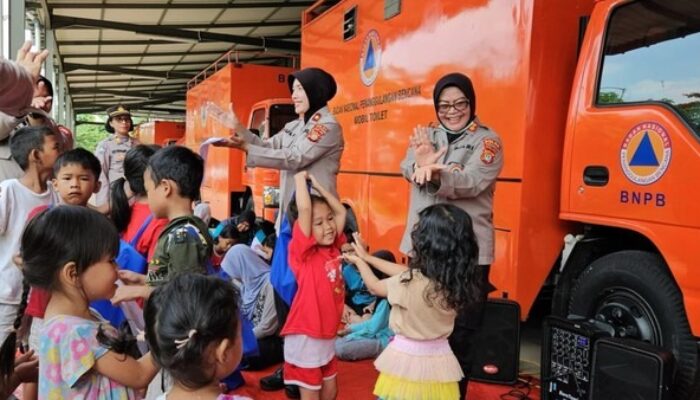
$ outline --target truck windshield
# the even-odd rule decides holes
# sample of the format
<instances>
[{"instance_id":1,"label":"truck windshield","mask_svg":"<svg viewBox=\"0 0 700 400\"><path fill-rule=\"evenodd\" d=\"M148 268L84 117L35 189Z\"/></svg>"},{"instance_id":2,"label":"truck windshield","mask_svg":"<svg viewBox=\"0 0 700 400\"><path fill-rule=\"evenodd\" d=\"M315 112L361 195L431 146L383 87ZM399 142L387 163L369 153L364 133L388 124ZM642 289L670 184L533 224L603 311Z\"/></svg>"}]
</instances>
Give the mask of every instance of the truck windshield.
<instances>
[{"instance_id":1,"label":"truck windshield","mask_svg":"<svg viewBox=\"0 0 700 400\"><path fill-rule=\"evenodd\" d=\"M663 102L674 108L696 132L700 134L700 50L700 8L694 0L641 0L620 7L611 15L606 37L601 75L596 104L618 104L648 102Z\"/></svg>"},{"instance_id":2,"label":"truck windshield","mask_svg":"<svg viewBox=\"0 0 700 400\"><path fill-rule=\"evenodd\" d=\"M293 120L298 118L298 116L294 111L294 106L289 104L279 104L273 105L270 109L270 114L269 118L270 122L270 137L274 136L283 129L284 125Z\"/></svg>"}]
</instances>

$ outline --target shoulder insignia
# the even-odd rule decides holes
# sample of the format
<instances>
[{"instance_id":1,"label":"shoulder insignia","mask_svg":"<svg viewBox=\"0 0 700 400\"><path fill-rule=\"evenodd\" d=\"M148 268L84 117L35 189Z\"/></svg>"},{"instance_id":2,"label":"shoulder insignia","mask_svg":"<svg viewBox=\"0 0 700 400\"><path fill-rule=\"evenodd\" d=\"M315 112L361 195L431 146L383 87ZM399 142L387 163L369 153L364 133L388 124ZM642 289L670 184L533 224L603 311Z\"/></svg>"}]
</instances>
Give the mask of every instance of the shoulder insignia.
<instances>
[{"instance_id":1,"label":"shoulder insignia","mask_svg":"<svg viewBox=\"0 0 700 400\"><path fill-rule=\"evenodd\" d=\"M483 139L482 144L483 142L483 149L480 157L481 161L485 164L491 164L494 160L496 156L501 150L501 144L497 141L493 139Z\"/></svg>"},{"instance_id":2,"label":"shoulder insignia","mask_svg":"<svg viewBox=\"0 0 700 400\"><path fill-rule=\"evenodd\" d=\"M467 127L466 129L470 132L475 132L479 127L479 125L476 120L473 120Z\"/></svg>"},{"instance_id":3,"label":"shoulder insignia","mask_svg":"<svg viewBox=\"0 0 700 400\"><path fill-rule=\"evenodd\" d=\"M325 125L321 124L317 124L310 130L307 136L307 137L310 141L315 143L319 141L328 131L328 129Z\"/></svg>"},{"instance_id":4,"label":"shoulder insignia","mask_svg":"<svg viewBox=\"0 0 700 400\"><path fill-rule=\"evenodd\" d=\"M318 122L321 118L321 114L319 113L315 113L311 119L313 120L311 121Z\"/></svg>"}]
</instances>

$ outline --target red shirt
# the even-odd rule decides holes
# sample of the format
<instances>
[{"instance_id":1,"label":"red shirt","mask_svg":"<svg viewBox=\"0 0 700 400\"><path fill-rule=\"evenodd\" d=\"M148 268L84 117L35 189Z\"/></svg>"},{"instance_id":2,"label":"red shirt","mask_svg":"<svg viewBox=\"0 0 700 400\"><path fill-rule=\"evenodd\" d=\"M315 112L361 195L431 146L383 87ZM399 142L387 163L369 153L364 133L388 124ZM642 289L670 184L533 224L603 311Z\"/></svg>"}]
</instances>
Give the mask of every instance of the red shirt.
<instances>
[{"instance_id":1,"label":"red shirt","mask_svg":"<svg viewBox=\"0 0 700 400\"><path fill-rule=\"evenodd\" d=\"M298 289L292 303L291 309L281 335L301 334L320 339L331 339L336 337L338 327L340 323L344 301L344 284L342 274L340 256L340 248L346 241L345 235L341 231L333 244L329 246L319 246L313 236L306 237L296 222L293 226L292 239L289 245L289 265L296 278L298 285Z\"/></svg>"},{"instance_id":2,"label":"red shirt","mask_svg":"<svg viewBox=\"0 0 700 400\"><path fill-rule=\"evenodd\" d=\"M147 255L147 259L150 260L156 247L157 241L160 234L169 221L166 218L158 219L153 218L142 234L139 240L136 244L135 248L139 253ZM134 238L146 219L152 214L152 213L147 203L134 203L132 206L131 217L127 228L122 237L124 241L129 242Z\"/></svg>"},{"instance_id":3,"label":"red shirt","mask_svg":"<svg viewBox=\"0 0 700 400\"><path fill-rule=\"evenodd\" d=\"M25 311L25 314L37 318L44 318L44 314L49 301L51 297L49 292L43 289L36 287L32 287ZM35 216L50 206L40 206L35 208L29 213L27 221L28 222Z\"/></svg>"}]
</instances>

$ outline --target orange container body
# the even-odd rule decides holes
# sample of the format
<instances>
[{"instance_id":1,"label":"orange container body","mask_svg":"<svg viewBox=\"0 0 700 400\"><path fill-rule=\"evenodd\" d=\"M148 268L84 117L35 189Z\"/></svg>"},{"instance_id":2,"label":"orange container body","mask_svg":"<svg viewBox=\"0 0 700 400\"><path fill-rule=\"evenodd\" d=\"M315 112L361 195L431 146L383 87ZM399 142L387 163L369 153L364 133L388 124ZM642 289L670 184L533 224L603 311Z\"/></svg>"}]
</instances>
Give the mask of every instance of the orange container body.
<instances>
[{"instance_id":1,"label":"orange container body","mask_svg":"<svg viewBox=\"0 0 700 400\"><path fill-rule=\"evenodd\" d=\"M700 169L700 143L680 119L662 107L592 110L591 101L597 81L600 47L606 25L604 16L623 1L454 0L394 3L401 6L393 10L387 3L370 0L344 0L322 13L318 13L322 0L305 12L302 30L302 67L319 66L334 75L339 91L329 105L343 128L345 142L338 187L343 202L351 207L372 250L389 248L405 262L398 250L408 211L409 185L399 172L414 126L437 121L432 98L434 83L446 73L463 72L472 79L476 93L478 118L502 137L505 161L495 192L494 213L496 258L491 270L491 280L498 289L496 296L506 295L520 303L525 318L561 254L566 233L580 233L585 222L631 229L649 238L662 253L683 293L692 332L700 335L700 274L692 274L697 256L688 251L700 238L700 215L693 204L700 195L698 185L688 185L690 172ZM620 136L601 134L603 127L630 129L643 113L662 123L674 140L674 159L683 160L667 171L661 191L677 200L659 213L649 207L629 207L620 204L621 190L633 191L620 174ZM584 165L610 165L612 186L581 191ZM601 32L587 37L579 52L581 17L592 15L586 32ZM344 19L354 8L355 20L344 24Z\"/></svg>"},{"instance_id":2,"label":"orange container body","mask_svg":"<svg viewBox=\"0 0 700 400\"><path fill-rule=\"evenodd\" d=\"M440 77L451 72L463 72L472 78L477 95L477 114L482 122L501 135L506 159L497 187L495 200L496 260L492 268L491 279L499 291L520 302L525 316L561 249L566 224L558 218L561 158L567 103L576 61L578 18L589 9L592 1L581 1L579 7L566 3L553 2L546 7L536 6L534 1L443 1L411 3L411 7L385 20L384 2L364 1L342 1L321 16L308 22L302 30L302 66L320 66L333 74L340 87L330 106L343 128L346 145L339 177L340 196L356 213L359 227L372 249L387 248L397 254L408 211L409 185L400 174L400 163L404 156L414 127L419 124L426 125L437 120L432 101L433 86ZM342 40L343 13L356 6L356 34L352 39ZM374 54L377 71L362 68L361 60L366 61L370 46ZM551 21L558 21L555 34ZM557 58L557 64L546 61Z\"/></svg>"},{"instance_id":3,"label":"orange container body","mask_svg":"<svg viewBox=\"0 0 700 400\"><path fill-rule=\"evenodd\" d=\"M154 144L164 146L176 143L185 136L185 122L165 121L151 121L139 125L139 139L141 143L148 144Z\"/></svg>"},{"instance_id":4,"label":"orange container body","mask_svg":"<svg viewBox=\"0 0 700 400\"><path fill-rule=\"evenodd\" d=\"M200 144L209 137L226 137L230 135L230 130L211 118L207 118L204 107L207 102L211 102L224 109L228 109L232 105L237 116L244 122L250 112L253 104L267 98L289 96L289 89L287 83L287 77L294 69L285 67L230 63L187 91L187 114L186 145L195 151L199 151ZM210 147L205 166L205 175L202 187L202 200L210 203L212 216L218 219L228 218L232 212L232 194L245 194L243 153L239 150Z\"/></svg>"}]
</instances>

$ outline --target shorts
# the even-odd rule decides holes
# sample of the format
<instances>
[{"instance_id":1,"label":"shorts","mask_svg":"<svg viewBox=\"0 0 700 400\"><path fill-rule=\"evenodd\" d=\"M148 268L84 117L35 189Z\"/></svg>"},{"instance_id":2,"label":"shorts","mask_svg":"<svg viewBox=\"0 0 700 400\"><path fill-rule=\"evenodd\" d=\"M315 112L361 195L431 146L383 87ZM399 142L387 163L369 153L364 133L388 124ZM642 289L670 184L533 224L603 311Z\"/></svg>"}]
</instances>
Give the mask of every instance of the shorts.
<instances>
[{"instance_id":1,"label":"shorts","mask_svg":"<svg viewBox=\"0 0 700 400\"><path fill-rule=\"evenodd\" d=\"M337 375L337 358L333 357L328 363L320 367L312 368L304 368L285 362L283 371L284 383L287 385L297 385L306 389L313 390L321 390L323 382L334 379Z\"/></svg>"}]
</instances>

